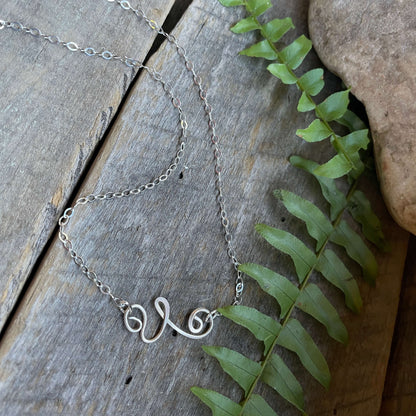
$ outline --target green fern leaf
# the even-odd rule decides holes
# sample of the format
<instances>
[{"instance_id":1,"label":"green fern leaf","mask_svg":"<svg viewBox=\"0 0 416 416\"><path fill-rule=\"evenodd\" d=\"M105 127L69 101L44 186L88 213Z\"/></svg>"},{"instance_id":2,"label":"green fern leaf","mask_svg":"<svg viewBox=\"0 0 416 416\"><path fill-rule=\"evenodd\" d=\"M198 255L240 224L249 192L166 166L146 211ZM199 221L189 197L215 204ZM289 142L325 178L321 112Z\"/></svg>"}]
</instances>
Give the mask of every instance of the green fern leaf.
<instances>
[{"instance_id":1,"label":"green fern leaf","mask_svg":"<svg viewBox=\"0 0 416 416\"><path fill-rule=\"evenodd\" d=\"M306 92L303 92L299 100L298 107L297 105L297 110L300 112L307 112L312 110L316 108L316 106L314 102Z\"/></svg>"},{"instance_id":2,"label":"green fern leaf","mask_svg":"<svg viewBox=\"0 0 416 416\"><path fill-rule=\"evenodd\" d=\"M293 75L293 74L288 68L285 64L281 64L275 63L274 64L270 64L267 68L272 74L278 78L285 84L295 84L297 81L297 77Z\"/></svg>"},{"instance_id":3,"label":"green fern leaf","mask_svg":"<svg viewBox=\"0 0 416 416\"><path fill-rule=\"evenodd\" d=\"M256 394L253 394L247 404L243 412L243 416L278 416L274 411L262 397Z\"/></svg>"},{"instance_id":4,"label":"green fern leaf","mask_svg":"<svg viewBox=\"0 0 416 416\"><path fill-rule=\"evenodd\" d=\"M243 389L246 395L261 370L261 365L258 363L251 360L238 352L223 347L209 346L204 346L203 349L206 353L218 360L223 370L233 378Z\"/></svg>"},{"instance_id":5,"label":"green fern leaf","mask_svg":"<svg viewBox=\"0 0 416 416\"><path fill-rule=\"evenodd\" d=\"M262 397L253 393L259 380L271 387L286 400L304 412L303 390L297 379L277 354L273 354L272 348L277 345L294 352L299 358L306 370L325 387L329 387L330 375L326 360L309 334L292 315L296 307L323 324L331 337L342 343L348 342L348 333L338 313L317 285L310 283L309 279L315 270L321 273L323 277L344 293L346 305L356 313L362 308L362 301L357 283L342 261L333 251L325 248L329 241L344 247L351 258L358 262L363 269L365 279L373 282L377 273L377 265L373 255L363 241L341 218L344 212L348 209L356 221L362 225L364 234L381 245L384 240L379 223L366 198L355 190L357 180L365 168L360 156L361 150L367 148L369 142L368 131L362 121L347 108L349 103L349 90L333 93L317 106L313 98L324 88L323 69L312 69L299 78L293 71L302 63L312 46L308 38L301 36L279 52L275 44L294 26L291 19L276 19L262 25L257 18L272 6L270 0L219 0L223 4L229 6L244 5L251 15L231 28L234 33L243 33L259 29L264 40L244 50L239 54L278 61L268 66L268 70L285 84L296 84L302 93L297 107L300 112L315 110L317 118L305 129L298 129L297 134L307 142L317 142L329 138L338 154L322 165L296 156L290 158L291 164L312 174L317 180L324 196L330 206L330 221L314 204L288 191L276 191L275 195L280 199L291 214L304 221L309 233L317 242L316 254L300 240L288 232L259 223L256 228L260 235L274 247L292 258L300 284L298 288L286 278L265 267L251 263L240 265L239 270L254 278L265 292L274 297L279 304L281 323L255 309L239 305L219 309L220 313L248 330L265 345L263 363L255 362L237 352L221 347L204 347L205 351L217 359L222 367L245 391L244 400L238 404L216 392L200 389L193 392L213 410L213 416L277 416L275 412ZM340 191L335 180L347 174L350 186L347 197ZM343 137L337 135L332 126L332 120L347 127L352 131Z\"/></svg>"},{"instance_id":6,"label":"green fern leaf","mask_svg":"<svg viewBox=\"0 0 416 416\"><path fill-rule=\"evenodd\" d=\"M244 19L240 21L230 29L233 33L245 33L253 30L260 29L261 27L258 23L256 18L252 16L249 17Z\"/></svg>"},{"instance_id":7,"label":"green fern leaf","mask_svg":"<svg viewBox=\"0 0 416 416\"><path fill-rule=\"evenodd\" d=\"M281 329L281 325L270 317L253 308L240 305L235 306L228 306L217 310L227 318L246 328L259 340L264 342L266 355Z\"/></svg>"},{"instance_id":8,"label":"green fern leaf","mask_svg":"<svg viewBox=\"0 0 416 416\"><path fill-rule=\"evenodd\" d=\"M279 356L273 353L261 376L262 381L271 387L286 400L302 411L304 411L304 404L303 391L301 386L297 379Z\"/></svg>"},{"instance_id":9,"label":"green fern leaf","mask_svg":"<svg viewBox=\"0 0 416 416\"><path fill-rule=\"evenodd\" d=\"M312 174L317 180L320 185L322 192L324 197L330 205L330 217L331 221L334 221L347 205L347 201L345 196L338 188L334 180L330 178L323 177L315 174L315 170L319 167L319 164L313 161L303 158L299 156L291 156L289 160L292 165L298 168L300 168Z\"/></svg>"},{"instance_id":10,"label":"green fern leaf","mask_svg":"<svg viewBox=\"0 0 416 416\"><path fill-rule=\"evenodd\" d=\"M305 129L298 129L295 134L308 142L316 142L321 141L329 137L332 133L332 132L325 123L318 119L316 119Z\"/></svg>"},{"instance_id":11,"label":"green fern leaf","mask_svg":"<svg viewBox=\"0 0 416 416\"><path fill-rule=\"evenodd\" d=\"M357 151L357 153L353 153L349 155L349 157L354 167L351 171L350 174L350 178L354 181L358 180L358 179L364 171L365 170L365 166L360 157L360 155Z\"/></svg>"},{"instance_id":12,"label":"green fern leaf","mask_svg":"<svg viewBox=\"0 0 416 416\"><path fill-rule=\"evenodd\" d=\"M280 318L282 319L290 309L299 294L299 289L286 278L265 267L251 263L247 263L239 266L239 270L256 280L264 291L276 299L280 307Z\"/></svg>"},{"instance_id":13,"label":"green fern leaf","mask_svg":"<svg viewBox=\"0 0 416 416\"><path fill-rule=\"evenodd\" d=\"M331 159L327 162L321 165L314 170L314 174L319 176L323 176L329 178L335 179L343 176L350 172L354 167L350 160L349 160L342 154L337 154Z\"/></svg>"},{"instance_id":14,"label":"green fern leaf","mask_svg":"<svg viewBox=\"0 0 416 416\"><path fill-rule=\"evenodd\" d=\"M255 44L248 48L240 52L241 55L244 55L252 57L259 57L264 58L268 60L273 60L277 59L277 54L273 48L271 46L267 40L264 40L260 42Z\"/></svg>"},{"instance_id":15,"label":"green fern leaf","mask_svg":"<svg viewBox=\"0 0 416 416\"><path fill-rule=\"evenodd\" d=\"M276 42L280 40L282 36L290 30L295 28L291 18L285 18L283 19L274 19L267 23L262 26L262 32L265 38L272 42Z\"/></svg>"},{"instance_id":16,"label":"green fern leaf","mask_svg":"<svg viewBox=\"0 0 416 416\"><path fill-rule=\"evenodd\" d=\"M300 240L288 232L262 224L258 224L255 228L260 235L274 247L283 252L289 255L294 263L295 267L300 282L301 284L310 271L315 266L317 259L314 253Z\"/></svg>"},{"instance_id":17,"label":"green fern leaf","mask_svg":"<svg viewBox=\"0 0 416 416\"><path fill-rule=\"evenodd\" d=\"M351 110L347 110L344 114L343 116L338 119L337 120L338 123L345 126L352 132L354 131L366 129L367 127L363 121L353 112Z\"/></svg>"},{"instance_id":18,"label":"green fern leaf","mask_svg":"<svg viewBox=\"0 0 416 416\"><path fill-rule=\"evenodd\" d=\"M361 130L355 131L339 139L339 141L343 149L350 153L350 154L358 152L361 149L366 149L370 141L368 137L368 129ZM338 150L335 142L334 147Z\"/></svg>"},{"instance_id":19,"label":"green fern leaf","mask_svg":"<svg viewBox=\"0 0 416 416\"><path fill-rule=\"evenodd\" d=\"M316 251L318 251L326 241L333 230L333 226L320 209L310 202L289 191L283 190L278 190L274 192L274 196L282 201L287 210L293 215L305 222L307 228L309 233L317 242Z\"/></svg>"},{"instance_id":20,"label":"green fern leaf","mask_svg":"<svg viewBox=\"0 0 416 416\"><path fill-rule=\"evenodd\" d=\"M253 16L257 17L262 14L267 10L272 7L272 4L270 0L246 0L245 3L247 11Z\"/></svg>"},{"instance_id":21,"label":"green fern leaf","mask_svg":"<svg viewBox=\"0 0 416 416\"><path fill-rule=\"evenodd\" d=\"M363 192L356 190L351 197L348 205L348 209L353 218L362 226L362 231L366 238L377 246L380 250L385 252L389 250L389 246L386 242L384 235L382 231L380 221L373 211L370 202Z\"/></svg>"},{"instance_id":22,"label":"green fern leaf","mask_svg":"<svg viewBox=\"0 0 416 416\"><path fill-rule=\"evenodd\" d=\"M358 285L356 281L340 259L332 250L326 249L319 259L316 269L321 272L326 279L336 287L344 293L346 306L356 313L360 313L363 304Z\"/></svg>"},{"instance_id":23,"label":"green fern leaf","mask_svg":"<svg viewBox=\"0 0 416 416\"><path fill-rule=\"evenodd\" d=\"M312 42L307 38L303 35L302 35L294 41L288 46L283 49L280 53L279 59L284 63L291 69L296 69L303 61L306 56L312 48Z\"/></svg>"},{"instance_id":24,"label":"green fern leaf","mask_svg":"<svg viewBox=\"0 0 416 416\"><path fill-rule=\"evenodd\" d=\"M197 387L192 387L191 390L194 395L195 395L210 408L212 412L212 416L239 416L241 411L241 406L234 402L230 399L225 396L214 391Z\"/></svg>"},{"instance_id":25,"label":"green fern leaf","mask_svg":"<svg viewBox=\"0 0 416 416\"><path fill-rule=\"evenodd\" d=\"M323 324L327 329L329 335L334 339L345 345L348 341L348 333L346 328L339 316L337 311L324 295L320 289L314 284L310 283L302 290L297 300L296 305L297 307Z\"/></svg>"},{"instance_id":26,"label":"green fern leaf","mask_svg":"<svg viewBox=\"0 0 416 416\"><path fill-rule=\"evenodd\" d=\"M366 245L358 234L354 232L348 224L343 219L331 235L331 241L345 248L349 256L354 260L362 267L364 279L369 283L373 285L375 284L375 280L377 276L378 268L376 260L373 254Z\"/></svg>"},{"instance_id":27,"label":"green fern leaf","mask_svg":"<svg viewBox=\"0 0 416 416\"><path fill-rule=\"evenodd\" d=\"M332 121L338 119L344 115L347 109L349 102L349 90L345 90L333 94L326 98L322 103L318 105L316 110L317 116L327 122Z\"/></svg>"},{"instance_id":28,"label":"green fern leaf","mask_svg":"<svg viewBox=\"0 0 416 416\"><path fill-rule=\"evenodd\" d=\"M295 352L304 366L312 376L326 388L328 389L330 381L330 375L328 366L326 361L313 340L300 323L300 322L295 319L290 319L287 324L283 328L278 338L277 343L283 347Z\"/></svg>"},{"instance_id":29,"label":"green fern leaf","mask_svg":"<svg viewBox=\"0 0 416 416\"><path fill-rule=\"evenodd\" d=\"M302 90L312 96L316 95L322 90L324 86L323 73L323 69L318 68L309 71L304 74L299 80L299 85Z\"/></svg>"},{"instance_id":30,"label":"green fern leaf","mask_svg":"<svg viewBox=\"0 0 416 416\"><path fill-rule=\"evenodd\" d=\"M231 7L243 5L245 4L245 0L218 0L223 6L227 7Z\"/></svg>"}]
</instances>

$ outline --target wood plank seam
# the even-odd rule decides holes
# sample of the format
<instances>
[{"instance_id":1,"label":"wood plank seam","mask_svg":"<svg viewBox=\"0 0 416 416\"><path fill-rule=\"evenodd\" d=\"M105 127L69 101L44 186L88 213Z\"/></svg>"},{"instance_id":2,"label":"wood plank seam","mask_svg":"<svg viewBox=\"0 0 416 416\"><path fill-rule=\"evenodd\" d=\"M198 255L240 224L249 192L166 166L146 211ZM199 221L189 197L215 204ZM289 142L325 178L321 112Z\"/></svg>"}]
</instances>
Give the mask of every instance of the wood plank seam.
<instances>
[{"instance_id":1,"label":"wood plank seam","mask_svg":"<svg viewBox=\"0 0 416 416\"><path fill-rule=\"evenodd\" d=\"M100 137L94 149L87 162L83 167L79 177L67 199L64 207L59 215L62 215L63 210L74 201L91 168L94 164L106 141L108 136L127 102L132 91L143 74L143 69L139 69L128 85L125 75L123 81L123 95L118 107L112 116L113 107L109 107L111 115L103 114L104 120L102 127L97 133ZM10 311L3 325L0 329L0 343L10 324L13 319L26 292L34 278L40 265L47 253L58 232L57 222L50 233L48 238L36 259L22 287L13 307ZM185 12L192 0L187 0L183 2L176 0L162 25L167 30L172 30ZM145 65L163 44L159 35L155 37L143 61ZM114 65L122 65L119 62ZM110 117L110 121L106 120Z\"/></svg>"}]
</instances>

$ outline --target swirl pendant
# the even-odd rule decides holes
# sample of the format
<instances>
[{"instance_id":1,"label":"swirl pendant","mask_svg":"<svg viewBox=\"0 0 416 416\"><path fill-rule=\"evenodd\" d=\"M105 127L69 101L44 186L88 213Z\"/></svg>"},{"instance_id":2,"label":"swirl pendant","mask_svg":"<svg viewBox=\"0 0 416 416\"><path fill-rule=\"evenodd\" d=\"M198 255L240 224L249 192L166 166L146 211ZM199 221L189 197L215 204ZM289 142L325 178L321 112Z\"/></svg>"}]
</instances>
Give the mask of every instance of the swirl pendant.
<instances>
[{"instance_id":1,"label":"swirl pendant","mask_svg":"<svg viewBox=\"0 0 416 416\"><path fill-rule=\"evenodd\" d=\"M147 324L147 314L142 305L134 304L125 309L124 314L124 323L127 329L133 333L140 333L141 338L144 343L152 343L157 341L163 333L167 325L173 329L178 333L190 339L200 339L208 335L211 331L213 327L213 318L211 313L208 309L202 308L195 309L190 315L188 321L188 328L190 332L184 331L178 327L169 319L170 313L170 305L166 298L162 297L159 297L154 301L155 309L162 319L162 324L159 329L153 337L149 339L145 337L145 332ZM130 315L137 308L141 313L142 317L141 319ZM205 320L201 319L198 315L200 313L205 314Z\"/></svg>"}]
</instances>

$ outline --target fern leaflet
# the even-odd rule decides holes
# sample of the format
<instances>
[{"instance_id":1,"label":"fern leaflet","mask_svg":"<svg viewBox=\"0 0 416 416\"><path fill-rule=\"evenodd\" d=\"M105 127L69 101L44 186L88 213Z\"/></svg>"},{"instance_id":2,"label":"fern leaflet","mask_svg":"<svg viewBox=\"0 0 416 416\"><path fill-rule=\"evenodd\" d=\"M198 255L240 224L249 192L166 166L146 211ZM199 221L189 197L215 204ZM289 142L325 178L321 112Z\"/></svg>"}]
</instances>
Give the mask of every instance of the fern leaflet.
<instances>
[{"instance_id":1,"label":"fern leaflet","mask_svg":"<svg viewBox=\"0 0 416 416\"><path fill-rule=\"evenodd\" d=\"M262 290L276 300L279 313L279 322L251 307L239 305L219 309L221 314L250 331L264 346L264 353L258 363L235 351L222 347L203 347L207 353L217 359L223 369L244 390L244 397L239 404L216 392L198 387L192 388L193 393L209 406L214 416L276 416L275 412L260 395L254 393L256 386L261 382L268 385L287 401L304 414L305 407L302 387L292 372L277 353L277 346L295 353L304 367L319 383L328 388L330 380L330 373L326 360L311 337L299 321L292 316L296 308L324 325L330 337L344 344L348 342L347 331L336 310L317 285L308 281L315 271L344 293L346 306L357 314L361 309L362 301L357 283L346 266L330 247L332 243L343 248L348 256L360 265L365 280L373 285L377 274L377 264L374 256L362 239L343 218L346 211L359 223L366 238L384 251L387 247L380 224L363 192L357 190L358 181L365 169L360 153L367 148L370 141L366 126L349 108L349 90L341 91L332 94L319 104L313 99L324 87L323 72L321 68L312 69L299 77L294 71L300 66L312 47L311 41L303 35L279 51L276 44L294 26L290 18L274 19L262 25L258 17L272 6L270 0L218 0L225 6L244 6L249 15L230 28L235 34L258 30L263 39L239 53L276 62L268 64L268 70L285 84L296 85L301 92L297 108L299 112L315 111L316 118L308 127L297 130L296 134L304 140L311 143L329 140L337 154L322 165L295 155L290 158L290 164L313 175L319 183L324 198L330 207L328 217L313 203L287 190L277 190L274 194L291 214L304 222L308 233L317 242L314 251L289 232L258 223L256 230L270 245L289 256L293 262L298 280L296 284L274 271L254 263L241 264L239 269L257 282ZM340 191L335 180L345 176L349 184L349 189L346 195ZM347 127L351 132L343 136L338 135L333 128L333 122Z\"/></svg>"}]
</instances>

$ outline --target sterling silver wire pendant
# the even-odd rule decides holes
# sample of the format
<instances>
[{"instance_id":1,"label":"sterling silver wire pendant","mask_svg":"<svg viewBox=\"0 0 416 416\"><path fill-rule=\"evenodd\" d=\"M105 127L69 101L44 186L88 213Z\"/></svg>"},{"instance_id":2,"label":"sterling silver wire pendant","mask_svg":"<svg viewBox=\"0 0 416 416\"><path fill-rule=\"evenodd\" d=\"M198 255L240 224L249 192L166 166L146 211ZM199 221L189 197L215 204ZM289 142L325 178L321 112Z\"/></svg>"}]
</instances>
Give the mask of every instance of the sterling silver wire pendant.
<instances>
[{"instance_id":1,"label":"sterling silver wire pendant","mask_svg":"<svg viewBox=\"0 0 416 416\"><path fill-rule=\"evenodd\" d=\"M138 304L131 305L125 309L124 316L124 323L129 332L135 333L139 333L143 342L146 343L152 343L157 341L163 333L167 325L173 329L178 333L190 339L199 339L203 338L209 334L213 327L213 318L212 314L208 309L202 308L195 309L190 315L188 321L188 325L189 333L182 330L169 319L170 313L170 305L166 298L162 297L159 297L154 301L155 309L162 319L162 323L155 335L149 339L145 337L145 332L147 325L147 314L142 305ZM141 319L135 316L132 316L132 312L136 309L140 311L142 317ZM197 315L201 313L205 315L205 320L202 319Z\"/></svg>"}]
</instances>

